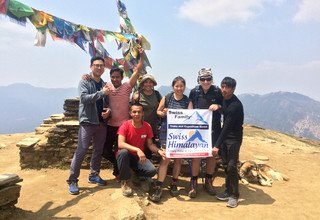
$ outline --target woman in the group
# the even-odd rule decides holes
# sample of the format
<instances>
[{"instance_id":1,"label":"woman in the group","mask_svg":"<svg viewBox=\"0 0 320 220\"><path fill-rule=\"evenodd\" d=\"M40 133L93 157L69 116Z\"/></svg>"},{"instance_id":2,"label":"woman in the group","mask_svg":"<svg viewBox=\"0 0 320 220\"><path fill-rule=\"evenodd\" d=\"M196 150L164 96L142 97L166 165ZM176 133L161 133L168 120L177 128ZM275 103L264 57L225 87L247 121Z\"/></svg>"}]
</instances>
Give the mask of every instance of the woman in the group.
<instances>
[{"instance_id":1,"label":"woman in the group","mask_svg":"<svg viewBox=\"0 0 320 220\"><path fill-rule=\"evenodd\" d=\"M134 102L138 102L142 104L144 109L144 121L148 122L151 126L153 131L154 139L153 137L154 142L155 140L158 136L158 127L160 123L159 121L159 117L157 115L157 109L162 98L160 93L156 90L154 88L157 84L157 83L154 77L150 74L146 74L142 76L142 77L138 87L138 91L137 91L133 94L132 101ZM147 146L145 149L145 154L148 159L150 159L152 155L152 153Z\"/></svg>"},{"instance_id":2,"label":"woman in the group","mask_svg":"<svg viewBox=\"0 0 320 220\"><path fill-rule=\"evenodd\" d=\"M168 109L187 109L189 104L189 99L184 93L186 87L186 83L184 78L180 76L175 77L172 83L173 92L170 93L161 99L157 112L158 116L162 119L160 134L160 140L162 148L166 148L165 147L167 132L167 119L166 117ZM154 192L149 196L149 199L154 202L159 202L161 198L162 192L162 186L166 176L169 163L170 163L170 158L166 158L161 160L158 173L158 178L155 184ZM177 182L180 171L181 165L181 159L177 157L174 161L173 174L172 181L170 185L170 194L173 196L178 196L179 192L177 188Z\"/></svg>"}]
</instances>

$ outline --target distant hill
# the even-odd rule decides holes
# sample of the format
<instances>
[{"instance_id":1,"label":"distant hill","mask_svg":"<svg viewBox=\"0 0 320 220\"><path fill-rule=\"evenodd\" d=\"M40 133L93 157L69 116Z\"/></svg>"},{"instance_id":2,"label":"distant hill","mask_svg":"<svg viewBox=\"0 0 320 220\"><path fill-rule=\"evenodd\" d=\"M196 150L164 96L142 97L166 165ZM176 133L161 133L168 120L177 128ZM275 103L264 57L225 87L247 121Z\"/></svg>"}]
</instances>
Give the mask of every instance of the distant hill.
<instances>
[{"instance_id":1,"label":"distant hill","mask_svg":"<svg viewBox=\"0 0 320 220\"><path fill-rule=\"evenodd\" d=\"M43 119L48 118L52 114L63 113L64 98L73 98L77 96L77 88L60 88L54 89L35 87L28 84L13 84L8 86L0 86L0 133L3 134L26 132L33 131L37 126L41 124Z\"/></svg>"},{"instance_id":2,"label":"distant hill","mask_svg":"<svg viewBox=\"0 0 320 220\"><path fill-rule=\"evenodd\" d=\"M320 102L314 100L306 96L297 93L281 92L277 92L264 95L250 94L243 94L238 96L244 105L245 113L245 123L275 130L298 136L316 139L320 139ZM58 88L54 89L35 87L28 84L13 84L8 86L0 86L0 134L5 134L25 132L31 132L42 123L43 119L48 118L50 115L64 112L63 107L64 99L69 98L73 98L78 95L76 88ZM164 96L173 90L171 86L160 86L157 90ZM189 95L190 89L187 88L184 94Z\"/></svg>"},{"instance_id":3,"label":"distant hill","mask_svg":"<svg viewBox=\"0 0 320 220\"><path fill-rule=\"evenodd\" d=\"M315 139L320 139L320 102L314 100L306 96L297 93L281 92L277 92L264 95L248 94L238 95L243 104L245 112L245 123L251 124L299 136Z\"/></svg>"}]
</instances>

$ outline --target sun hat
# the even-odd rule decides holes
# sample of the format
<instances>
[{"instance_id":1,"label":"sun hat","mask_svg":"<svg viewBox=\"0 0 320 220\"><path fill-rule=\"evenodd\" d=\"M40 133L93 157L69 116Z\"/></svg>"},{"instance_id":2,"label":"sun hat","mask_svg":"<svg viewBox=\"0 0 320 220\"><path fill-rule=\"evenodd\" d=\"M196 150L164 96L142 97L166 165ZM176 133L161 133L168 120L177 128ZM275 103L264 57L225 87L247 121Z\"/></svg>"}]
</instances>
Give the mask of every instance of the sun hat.
<instances>
[{"instance_id":1,"label":"sun hat","mask_svg":"<svg viewBox=\"0 0 320 220\"><path fill-rule=\"evenodd\" d=\"M152 81L154 84L155 87L157 84L157 83L153 75L149 74L144 74L146 75L143 75L139 83L139 88L141 88L146 80L148 79Z\"/></svg>"},{"instance_id":2,"label":"sun hat","mask_svg":"<svg viewBox=\"0 0 320 220\"><path fill-rule=\"evenodd\" d=\"M198 72L198 76L197 80L199 83L200 78L203 77L212 77L212 72L211 68L201 68Z\"/></svg>"}]
</instances>

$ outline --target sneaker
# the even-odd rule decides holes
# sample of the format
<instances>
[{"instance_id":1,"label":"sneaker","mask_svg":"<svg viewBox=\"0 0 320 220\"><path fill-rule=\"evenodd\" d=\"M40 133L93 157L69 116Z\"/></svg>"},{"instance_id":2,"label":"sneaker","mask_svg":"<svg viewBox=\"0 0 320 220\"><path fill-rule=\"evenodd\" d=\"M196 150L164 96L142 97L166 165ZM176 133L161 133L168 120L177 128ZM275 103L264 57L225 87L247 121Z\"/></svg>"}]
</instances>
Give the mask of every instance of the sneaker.
<instances>
[{"instance_id":1,"label":"sneaker","mask_svg":"<svg viewBox=\"0 0 320 220\"><path fill-rule=\"evenodd\" d=\"M72 195L78 195L79 194L79 190L77 182L70 182L69 185L69 193Z\"/></svg>"},{"instance_id":2,"label":"sneaker","mask_svg":"<svg viewBox=\"0 0 320 220\"><path fill-rule=\"evenodd\" d=\"M225 201L229 200L230 195L226 192L225 192L221 194L218 194L216 197L216 198L221 201Z\"/></svg>"},{"instance_id":3,"label":"sneaker","mask_svg":"<svg viewBox=\"0 0 320 220\"><path fill-rule=\"evenodd\" d=\"M170 192L171 196L175 197L179 195L179 191L177 187L177 184L175 183L171 183L170 186Z\"/></svg>"},{"instance_id":4,"label":"sneaker","mask_svg":"<svg viewBox=\"0 0 320 220\"><path fill-rule=\"evenodd\" d=\"M213 183L213 179L211 178L205 178L205 183L204 187L205 189L208 194L213 196L216 195L216 191L214 189L212 183Z\"/></svg>"},{"instance_id":5,"label":"sneaker","mask_svg":"<svg viewBox=\"0 0 320 220\"><path fill-rule=\"evenodd\" d=\"M99 175L92 175L94 176L89 176L88 182L93 184L97 184L101 186L105 186L106 185L106 181L102 179Z\"/></svg>"},{"instance_id":6,"label":"sneaker","mask_svg":"<svg viewBox=\"0 0 320 220\"><path fill-rule=\"evenodd\" d=\"M238 199L237 198L229 197L227 204L227 207L234 208L238 206Z\"/></svg>"},{"instance_id":7,"label":"sneaker","mask_svg":"<svg viewBox=\"0 0 320 220\"><path fill-rule=\"evenodd\" d=\"M197 194L197 187L198 185L196 180L191 180L190 185L190 191L188 192L188 196L191 198L196 198Z\"/></svg>"},{"instance_id":8,"label":"sneaker","mask_svg":"<svg viewBox=\"0 0 320 220\"><path fill-rule=\"evenodd\" d=\"M123 196L129 197L130 196L134 193L133 192L130 186L129 185L129 181L127 180L122 180L121 183L121 187Z\"/></svg>"},{"instance_id":9,"label":"sneaker","mask_svg":"<svg viewBox=\"0 0 320 220\"><path fill-rule=\"evenodd\" d=\"M160 186L155 186L154 189L154 191L150 197L149 195L149 199L153 202L157 203L160 202L162 194L162 190Z\"/></svg>"}]
</instances>

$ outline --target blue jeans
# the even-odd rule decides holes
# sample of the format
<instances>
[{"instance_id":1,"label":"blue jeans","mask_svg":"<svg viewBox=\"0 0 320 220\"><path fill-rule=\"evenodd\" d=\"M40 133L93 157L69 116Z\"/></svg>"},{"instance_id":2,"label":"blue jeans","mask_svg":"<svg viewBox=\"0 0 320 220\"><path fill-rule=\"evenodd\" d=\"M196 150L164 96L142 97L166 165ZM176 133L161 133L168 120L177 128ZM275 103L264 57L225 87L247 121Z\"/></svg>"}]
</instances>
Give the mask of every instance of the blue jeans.
<instances>
[{"instance_id":1,"label":"blue jeans","mask_svg":"<svg viewBox=\"0 0 320 220\"><path fill-rule=\"evenodd\" d=\"M86 124L80 124L78 135L78 145L73 157L71 164L70 170L70 174L69 178L66 182L77 182L80 174L81 165L83 161L92 140L93 150L90 165L90 175L95 175L99 174L101 165L102 154L106 136L106 128L105 124L101 123L100 125Z\"/></svg>"},{"instance_id":2,"label":"blue jeans","mask_svg":"<svg viewBox=\"0 0 320 220\"><path fill-rule=\"evenodd\" d=\"M152 177L157 173L156 169L149 159L146 159L146 160L143 164L139 162L139 157L136 155L131 154L127 149L121 149L118 153L117 158L117 162L119 170L119 174L120 180L129 180L131 176L130 168L135 172L139 175L138 176Z\"/></svg>"}]
</instances>

